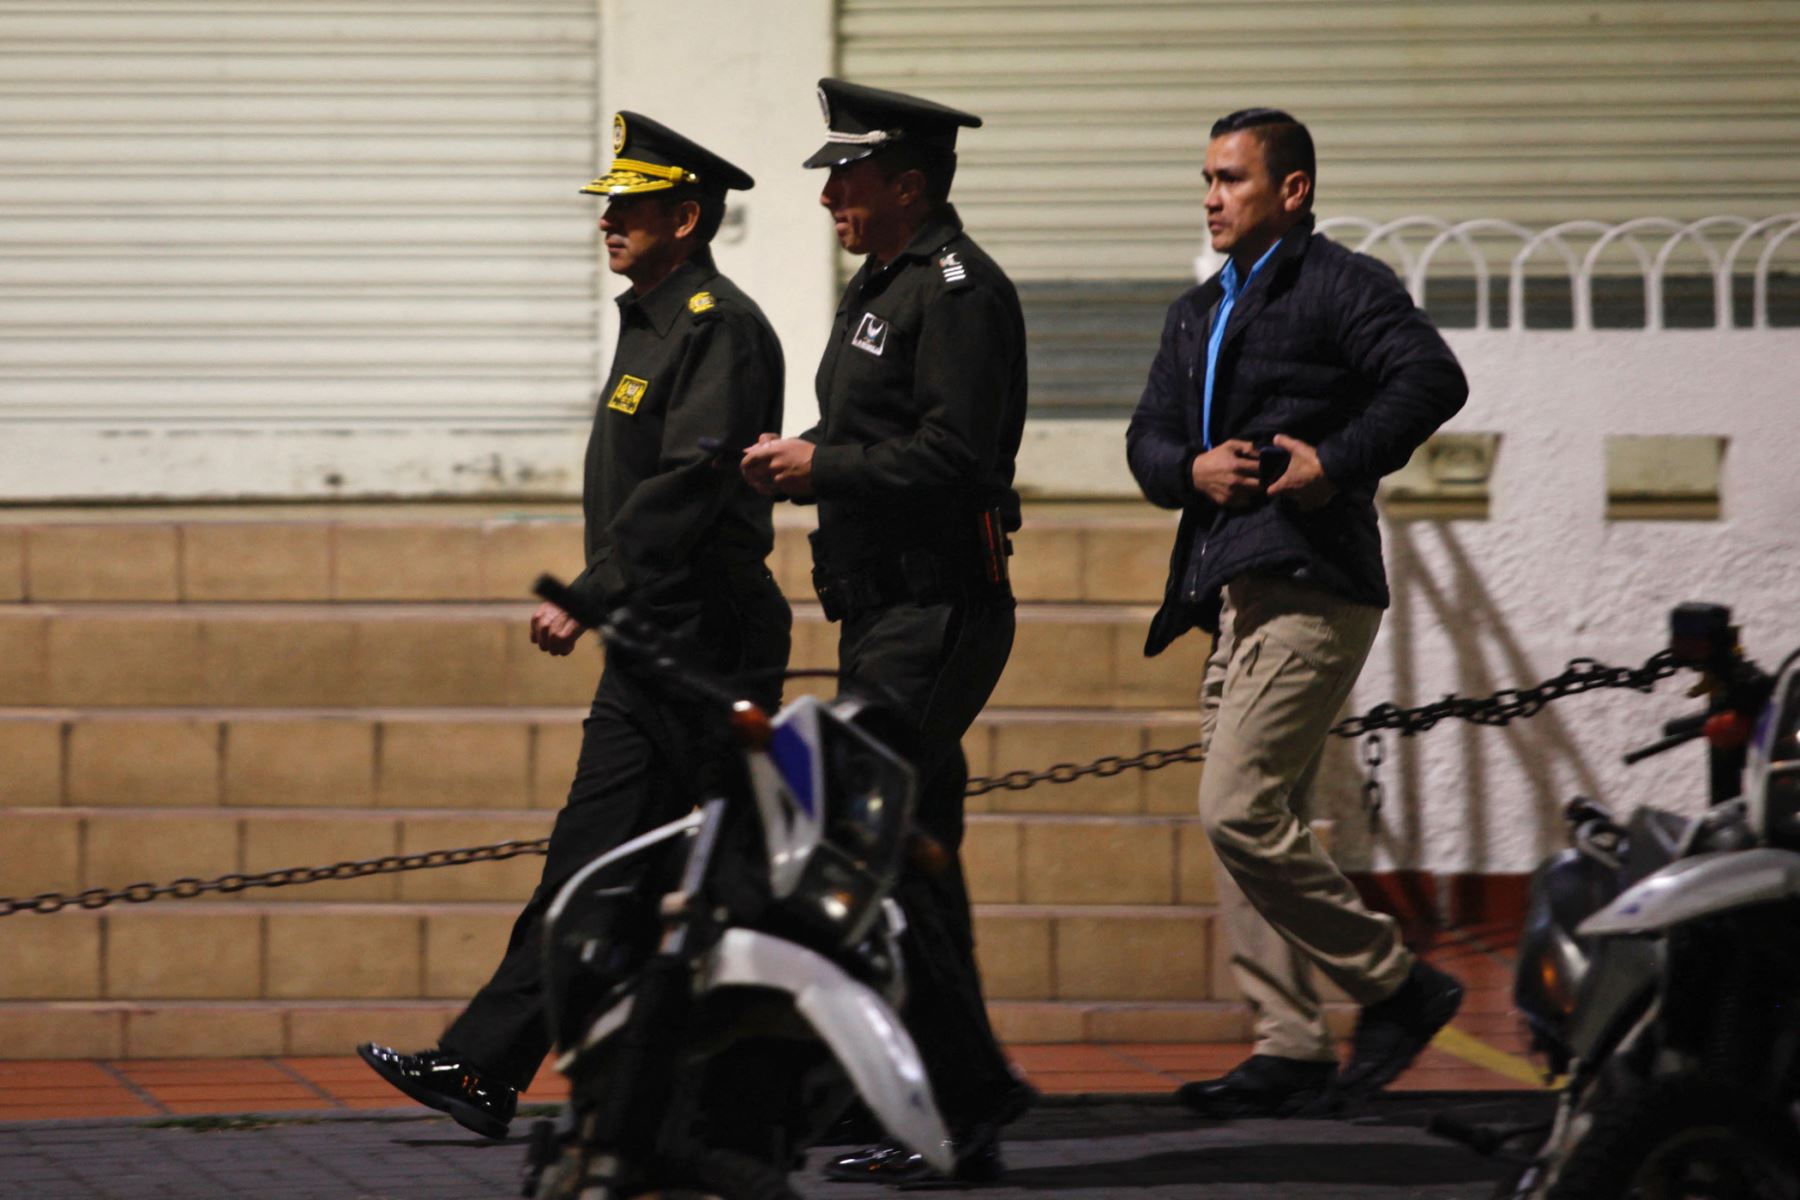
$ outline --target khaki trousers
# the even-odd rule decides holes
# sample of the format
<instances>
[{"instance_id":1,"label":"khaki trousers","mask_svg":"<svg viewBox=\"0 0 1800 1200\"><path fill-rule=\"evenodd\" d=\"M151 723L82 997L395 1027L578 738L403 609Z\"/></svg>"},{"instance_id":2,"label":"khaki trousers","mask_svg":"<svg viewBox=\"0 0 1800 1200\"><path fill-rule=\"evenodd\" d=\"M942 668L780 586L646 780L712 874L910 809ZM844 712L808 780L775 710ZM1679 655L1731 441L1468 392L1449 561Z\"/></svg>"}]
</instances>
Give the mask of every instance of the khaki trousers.
<instances>
[{"instance_id":1,"label":"khaki trousers","mask_svg":"<svg viewBox=\"0 0 1800 1200\"><path fill-rule=\"evenodd\" d=\"M1391 917L1369 911L1309 830L1307 816L1326 738L1365 661L1380 623L1381 611L1276 576L1248 575L1227 585L1219 635L1207 662L1201 692L1201 734L1208 747L1199 797L1200 817L1224 870L1219 873L1221 920L1235 978L1253 1011L1257 1053L1318 1062L1336 1058L1311 973L1315 967L1361 1006L1385 998L1401 986L1413 962Z\"/></svg>"}]
</instances>

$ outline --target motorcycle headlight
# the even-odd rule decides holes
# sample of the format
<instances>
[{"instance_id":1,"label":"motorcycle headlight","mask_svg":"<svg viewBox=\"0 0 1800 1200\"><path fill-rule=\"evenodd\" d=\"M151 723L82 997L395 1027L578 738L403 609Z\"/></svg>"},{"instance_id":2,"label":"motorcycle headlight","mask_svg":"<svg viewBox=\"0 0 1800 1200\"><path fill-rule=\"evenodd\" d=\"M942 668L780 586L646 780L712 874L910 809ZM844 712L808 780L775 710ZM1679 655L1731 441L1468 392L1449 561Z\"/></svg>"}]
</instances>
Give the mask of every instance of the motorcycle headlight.
<instances>
[{"instance_id":1,"label":"motorcycle headlight","mask_svg":"<svg viewBox=\"0 0 1800 1200\"><path fill-rule=\"evenodd\" d=\"M900 869L913 802L915 777L911 767L861 725L866 706L856 699L832 704L819 724L825 771L819 840L789 901L789 907L812 923L828 926L845 946L861 941L879 915L881 900L891 889Z\"/></svg>"}]
</instances>

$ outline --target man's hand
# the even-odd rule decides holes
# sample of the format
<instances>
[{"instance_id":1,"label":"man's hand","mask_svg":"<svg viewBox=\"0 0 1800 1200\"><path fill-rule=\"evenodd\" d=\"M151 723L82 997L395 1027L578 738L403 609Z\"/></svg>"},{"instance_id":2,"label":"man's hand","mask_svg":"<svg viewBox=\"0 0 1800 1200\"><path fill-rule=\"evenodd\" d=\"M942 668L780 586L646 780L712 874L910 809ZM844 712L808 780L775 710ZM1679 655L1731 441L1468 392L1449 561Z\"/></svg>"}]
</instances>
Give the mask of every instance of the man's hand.
<instances>
[{"instance_id":1,"label":"man's hand","mask_svg":"<svg viewBox=\"0 0 1800 1200\"><path fill-rule=\"evenodd\" d=\"M741 464L742 473L752 488L765 495L779 494L791 497L809 497L813 495L811 470L815 447L811 442L797 438L780 438L772 434L762 434L756 444L747 448Z\"/></svg>"},{"instance_id":2,"label":"man's hand","mask_svg":"<svg viewBox=\"0 0 1800 1200\"><path fill-rule=\"evenodd\" d=\"M1261 495L1258 473L1258 457L1250 442L1240 439L1230 439L1195 457L1192 466L1192 480L1195 490L1222 507L1238 508L1247 507Z\"/></svg>"},{"instance_id":3,"label":"man's hand","mask_svg":"<svg viewBox=\"0 0 1800 1200\"><path fill-rule=\"evenodd\" d=\"M530 619L529 625L531 641L543 652L557 656L568 656L586 628L561 608L547 601L541 604Z\"/></svg>"},{"instance_id":4,"label":"man's hand","mask_svg":"<svg viewBox=\"0 0 1800 1200\"><path fill-rule=\"evenodd\" d=\"M1311 445L1285 435L1276 435L1273 440L1275 445L1289 451L1291 458L1285 473L1267 489L1271 497L1285 495L1290 496L1296 506L1303 511L1311 511L1322 507L1332 499L1338 489L1326 475L1321 465L1315 448Z\"/></svg>"},{"instance_id":5,"label":"man's hand","mask_svg":"<svg viewBox=\"0 0 1800 1200\"><path fill-rule=\"evenodd\" d=\"M766 456L757 456L756 452L764 445L780 440L779 434L770 432L761 433L753 445L746 448L740 464L740 470L747 484L758 493L765 496L773 496L775 492L773 475Z\"/></svg>"}]
</instances>

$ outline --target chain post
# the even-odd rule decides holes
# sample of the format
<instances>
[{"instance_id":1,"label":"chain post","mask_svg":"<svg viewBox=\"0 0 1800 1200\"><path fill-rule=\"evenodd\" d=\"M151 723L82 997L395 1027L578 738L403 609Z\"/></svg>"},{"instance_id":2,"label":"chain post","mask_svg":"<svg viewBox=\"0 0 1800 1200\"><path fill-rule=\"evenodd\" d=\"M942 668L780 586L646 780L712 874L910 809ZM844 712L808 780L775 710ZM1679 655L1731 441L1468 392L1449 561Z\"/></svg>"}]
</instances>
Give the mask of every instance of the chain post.
<instances>
[{"instance_id":1,"label":"chain post","mask_svg":"<svg viewBox=\"0 0 1800 1200\"><path fill-rule=\"evenodd\" d=\"M1379 831L1381 824L1381 810L1385 794L1379 771L1385 759L1385 749L1380 732L1371 732L1365 737L1363 749L1363 761L1365 769L1365 780L1362 786L1362 797L1369 828L1372 834Z\"/></svg>"}]
</instances>

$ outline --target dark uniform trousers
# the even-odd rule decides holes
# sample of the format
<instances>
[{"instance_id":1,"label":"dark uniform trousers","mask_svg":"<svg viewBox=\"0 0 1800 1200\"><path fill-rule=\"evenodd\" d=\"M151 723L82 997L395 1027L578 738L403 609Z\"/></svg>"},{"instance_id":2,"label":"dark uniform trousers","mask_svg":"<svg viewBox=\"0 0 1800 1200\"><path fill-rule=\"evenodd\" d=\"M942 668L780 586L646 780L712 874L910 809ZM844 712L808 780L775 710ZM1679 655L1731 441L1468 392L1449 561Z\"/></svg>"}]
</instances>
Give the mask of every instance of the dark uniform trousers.
<instances>
[{"instance_id":1,"label":"dark uniform trousers","mask_svg":"<svg viewBox=\"0 0 1800 1200\"><path fill-rule=\"evenodd\" d=\"M542 916L564 883L587 862L638 835L686 814L698 800L684 713L676 711L622 671L605 671L586 719L574 782L552 830L542 879L513 926L505 954L492 977L439 1040L442 1048L478 1070L522 1090L528 1087L553 1043L543 1004ZM731 571L732 581L709 589L704 613L686 628L697 629L702 658L717 671L779 670L787 662L791 616L785 600L760 562ZM779 683L766 680L746 693L763 704L778 701Z\"/></svg>"},{"instance_id":2,"label":"dark uniform trousers","mask_svg":"<svg viewBox=\"0 0 1800 1200\"><path fill-rule=\"evenodd\" d=\"M902 603L871 609L844 619L840 640L840 670L901 704L920 729L920 793L915 823L949 850L949 866L935 874L908 863L895 893L909 924L902 943L908 987L903 1019L918 1045L939 1106L952 1133L960 1133L987 1116L1015 1081L987 1018L974 951L969 899L959 856L964 832L964 790L969 776L961 740L996 686L1009 656L1016 624L1010 596L992 600L925 605Z\"/></svg>"}]
</instances>

